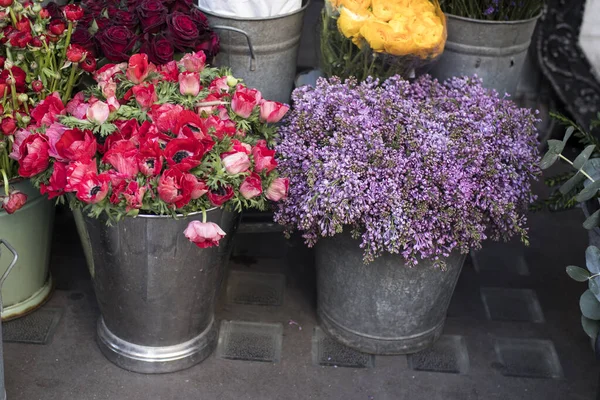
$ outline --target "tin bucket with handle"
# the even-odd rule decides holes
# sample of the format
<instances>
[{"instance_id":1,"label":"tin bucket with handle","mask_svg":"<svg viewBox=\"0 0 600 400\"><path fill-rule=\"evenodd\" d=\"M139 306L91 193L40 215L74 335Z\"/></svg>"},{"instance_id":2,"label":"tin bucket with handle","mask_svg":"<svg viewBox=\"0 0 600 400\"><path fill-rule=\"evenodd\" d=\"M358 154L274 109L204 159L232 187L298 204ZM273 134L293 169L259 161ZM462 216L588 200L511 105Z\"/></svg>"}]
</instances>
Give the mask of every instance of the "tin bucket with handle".
<instances>
[{"instance_id":1,"label":"tin bucket with handle","mask_svg":"<svg viewBox=\"0 0 600 400\"><path fill-rule=\"evenodd\" d=\"M301 9L286 14L261 18L243 18L220 15L200 7L199 8L208 18L212 29L218 31L220 38L221 49L215 60L216 65L229 66L234 76L242 78L247 86L259 89L265 99L289 103L296 75L297 56L302 30L304 14L311 0L304 0Z\"/></svg>"},{"instance_id":2,"label":"tin bucket with handle","mask_svg":"<svg viewBox=\"0 0 600 400\"><path fill-rule=\"evenodd\" d=\"M2 255L3 246L11 253L13 258L8 267L4 273L0 278L0 289L8 276L18 260L18 256L16 250L7 242L3 239L0 239L0 259ZM2 343L2 328L0 323L0 400L6 400L6 395L4 377L3 348ZM0 314L3 308L1 294L0 295Z\"/></svg>"}]
</instances>

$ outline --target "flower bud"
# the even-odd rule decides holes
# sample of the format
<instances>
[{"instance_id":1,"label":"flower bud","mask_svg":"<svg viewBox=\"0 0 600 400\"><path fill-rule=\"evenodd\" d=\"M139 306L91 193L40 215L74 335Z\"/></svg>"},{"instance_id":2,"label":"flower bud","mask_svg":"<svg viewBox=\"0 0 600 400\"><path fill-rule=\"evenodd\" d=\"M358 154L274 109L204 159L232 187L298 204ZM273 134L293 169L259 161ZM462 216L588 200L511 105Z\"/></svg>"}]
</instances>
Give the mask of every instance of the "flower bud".
<instances>
[{"instance_id":1,"label":"flower bud","mask_svg":"<svg viewBox=\"0 0 600 400\"><path fill-rule=\"evenodd\" d=\"M38 64L34 61L32 61L29 66L31 70L36 70L38 68Z\"/></svg>"},{"instance_id":2,"label":"flower bud","mask_svg":"<svg viewBox=\"0 0 600 400\"><path fill-rule=\"evenodd\" d=\"M24 54L20 53L16 55L18 56L16 57L17 61L22 62L25 58Z\"/></svg>"},{"instance_id":3,"label":"flower bud","mask_svg":"<svg viewBox=\"0 0 600 400\"><path fill-rule=\"evenodd\" d=\"M34 4L32 7L33 12L38 13L42 10L42 6L39 4Z\"/></svg>"},{"instance_id":4,"label":"flower bud","mask_svg":"<svg viewBox=\"0 0 600 400\"><path fill-rule=\"evenodd\" d=\"M28 95L24 93L22 93L17 96L17 101L18 99L19 103L24 103L28 101Z\"/></svg>"},{"instance_id":5,"label":"flower bud","mask_svg":"<svg viewBox=\"0 0 600 400\"><path fill-rule=\"evenodd\" d=\"M11 68L15 65L14 64L11 60L6 59L4 65L5 69L13 69Z\"/></svg>"},{"instance_id":6,"label":"flower bud","mask_svg":"<svg viewBox=\"0 0 600 400\"><path fill-rule=\"evenodd\" d=\"M239 80L234 77L230 75L228 75L227 78L227 82L228 86L232 87L232 88L236 86L238 84Z\"/></svg>"},{"instance_id":7,"label":"flower bud","mask_svg":"<svg viewBox=\"0 0 600 400\"><path fill-rule=\"evenodd\" d=\"M6 79L6 84L11 85L15 83L15 81L13 77L12 76L8 76Z\"/></svg>"},{"instance_id":8,"label":"flower bud","mask_svg":"<svg viewBox=\"0 0 600 400\"><path fill-rule=\"evenodd\" d=\"M38 93L42 91L44 88L42 81L38 80L34 80L31 85L34 92Z\"/></svg>"},{"instance_id":9,"label":"flower bud","mask_svg":"<svg viewBox=\"0 0 600 400\"><path fill-rule=\"evenodd\" d=\"M44 28L43 26L39 24L35 24L33 27L34 32L39 33L37 34L44 32Z\"/></svg>"},{"instance_id":10,"label":"flower bud","mask_svg":"<svg viewBox=\"0 0 600 400\"><path fill-rule=\"evenodd\" d=\"M14 4L12 8L13 8L14 11L18 13L22 11L23 11L23 6L19 2L15 2L12 4Z\"/></svg>"},{"instance_id":11,"label":"flower bud","mask_svg":"<svg viewBox=\"0 0 600 400\"><path fill-rule=\"evenodd\" d=\"M21 118L22 123L26 124L27 126L31 121L31 120L30 116L26 115L23 115Z\"/></svg>"}]
</instances>

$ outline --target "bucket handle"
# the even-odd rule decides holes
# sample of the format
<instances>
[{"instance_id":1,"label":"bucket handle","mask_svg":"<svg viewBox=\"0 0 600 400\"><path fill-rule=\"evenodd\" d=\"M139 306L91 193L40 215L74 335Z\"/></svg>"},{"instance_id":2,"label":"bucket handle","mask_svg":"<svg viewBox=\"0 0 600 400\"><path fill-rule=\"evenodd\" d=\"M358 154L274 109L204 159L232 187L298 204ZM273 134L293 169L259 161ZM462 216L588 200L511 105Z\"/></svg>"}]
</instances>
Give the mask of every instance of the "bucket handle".
<instances>
[{"instance_id":1,"label":"bucket handle","mask_svg":"<svg viewBox=\"0 0 600 400\"><path fill-rule=\"evenodd\" d=\"M13 256L13 260L12 261L9 265L7 269L4 273L0 278L0 288L1 288L9 274L15 265L18 259L18 255L16 251L8 242L3 239L0 239L0 244L2 244L11 252ZM0 250L0 255L1 253L1 248Z\"/></svg>"},{"instance_id":2,"label":"bucket handle","mask_svg":"<svg viewBox=\"0 0 600 400\"><path fill-rule=\"evenodd\" d=\"M245 36L246 37L250 53L250 60L251 58L250 67L250 71L255 71L256 69L256 59L254 49L249 34L243 30L236 28L227 26L219 25L218 25L210 27L213 29L218 29L231 31L239 33Z\"/></svg>"}]
</instances>

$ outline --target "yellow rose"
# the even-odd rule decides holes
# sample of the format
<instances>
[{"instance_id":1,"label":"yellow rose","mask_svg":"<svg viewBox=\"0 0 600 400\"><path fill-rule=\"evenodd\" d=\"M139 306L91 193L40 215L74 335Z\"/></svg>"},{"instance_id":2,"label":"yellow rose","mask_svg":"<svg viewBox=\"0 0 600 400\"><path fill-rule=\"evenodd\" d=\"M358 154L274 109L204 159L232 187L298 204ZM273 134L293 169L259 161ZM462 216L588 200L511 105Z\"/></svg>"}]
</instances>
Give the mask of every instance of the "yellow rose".
<instances>
[{"instance_id":1,"label":"yellow rose","mask_svg":"<svg viewBox=\"0 0 600 400\"><path fill-rule=\"evenodd\" d=\"M433 3L432 3L428 0L416 0L418 1L413 0L411 7L414 12L418 14L425 12L430 12L434 13L436 9Z\"/></svg>"},{"instance_id":2,"label":"yellow rose","mask_svg":"<svg viewBox=\"0 0 600 400\"><path fill-rule=\"evenodd\" d=\"M368 10L371 5L371 0L337 0L339 6L344 7L350 11L356 14L363 15L368 12Z\"/></svg>"},{"instance_id":3,"label":"yellow rose","mask_svg":"<svg viewBox=\"0 0 600 400\"><path fill-rule=\"evenodd\" d=\"M390 54L398 56L413 54L417 49L417 48L411 34L407 29L403 32L395 32L393 36L386 42L385 47L385 51Z\"/></svg>"},{"instance_id":4,"label":"yellow rose","mask_svg":"<svg viewBox=\"0 0 600 400\"><path fill-rule=\"evenodd\" d=\"M374 16L383 22L387 22L391 20L401 9L408 7L408 0L402 0L395 2L388 0L372 0L372 11Z\"/></svg>"},{"instance_id":5,"label":"yellow rose","mask_svg":"<svg viewBox=\"0 0 600 400\"><path fill-rule=\"evenodd\" d=\"M342 34L348 38L352 38L358 35L361 28L368 18L367 16L361 15L354 13L346 8L341 8L339 17L337 21L338 28Z\"/></svg>"},{"instance_id":6,"label":"yellow rose","mask_svg":"<svg viewBox=\"0 0 600 400\"><path fill-rule=\"evenodd\" d=\"M381 52L385 51L385 44L393 37L394 33L389 24L380 21L376 19L370 19L365 22L360 31L360 33L366 40L373 51L377 52Z\"/></svg>"}]
</instances>

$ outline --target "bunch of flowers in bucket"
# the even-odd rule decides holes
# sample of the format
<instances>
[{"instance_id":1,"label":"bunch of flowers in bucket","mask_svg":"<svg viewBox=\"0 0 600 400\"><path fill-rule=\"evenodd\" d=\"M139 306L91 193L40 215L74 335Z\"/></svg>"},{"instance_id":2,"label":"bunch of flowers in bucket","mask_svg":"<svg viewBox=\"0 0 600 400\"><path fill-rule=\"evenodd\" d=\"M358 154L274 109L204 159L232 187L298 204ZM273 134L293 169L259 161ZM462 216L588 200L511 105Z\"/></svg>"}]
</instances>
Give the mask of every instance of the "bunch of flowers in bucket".
<instances>
[{"instance_id":1,"label":"bunch of flowers in bucket","mask_svg":"<svg viewBox=\"0 0 600 400\"><path fill-rule=\"evenodd\" d=\"M140 214L173 215L203 211L204 220L191 222L185 235L201 247L215 246L224 233L214 223L206 223L206 210L216 207L229 207L238 211L248 207L264 209L268 200L278 201L287 195L288 180L277 175L275 151L270 148L276 129L272 124L278 122L289 108L284 104L263 100L259 91L245 87L226 70L205 67L205 55L199 52L185 55L179 63L174 62L158 67L149 62L146 54L133 55L127 63L105 65L94 74L98 84L85 92L79 92L65 107L58 97L49 97L37 107L45 111L44 122L32 125L16 133L18 145L10 156L19 161L19 175L29 178L51 198L69 195L71 207L83 208L91 216L98 217L103 214L111 221Z\"/></svg>"},{"instance_id":2,"label":"bunch of flowers in bucket","mask_svg":"<svg viewBox=\"0 0 600 400\"><path fill-rule=\"evenodd\" d=\"M17 129L25 127L32 122L43 123L45 113L36 112L35 106L41 101L51 96L66 102L71 96L73 88L82 74L93 72L96 67L96 60L86 50L70 41L72 31L84 15L83 9L76 5L68 5L57 10L62 16L62 20L51 20L50 11L36 2L12 0L2 0L0 4L0 26L2 30L0 37L0 111L1 118L0 133L0 182L3 182L4 195L0 195L0 208L9 213L13 213L24 205L27 198L25 194L11 189L9 181L18 177L16 163L8 157L14 146L14 135Z\"/></svg>"},{"instance_id":3,"label":"bunch of flowers in bucket","mask_svg":"<svg viewBox=\"0 0 600 400\"><path fill-rule=\"evenodd\" d=\"M423 67L442 53L446 38L446 20L437 1L423 0L327 0L322 14L321 49L321 68L328 77L337 76L343 79L353 76L361 81L370 76L385 78L398 74L407 77L417 68Z\"/></svg>"},{"instance_id":4,"label":"bunch of flowers in bucket","mask_svg":"<svg viewBox=\"0 0 600 400\"><path fill-rule=\"evenodd\" d=\"M380 84L370 79L360 84L353 80L319 79L316 88L304 87L296 89L292 96L295 106L280 130L282 140L277 149L281 156L280 171L290 177L290 192L287 200L279 204L275 219L290 230L301 230L308 245L314 245L320 237L332 236L349 228L360 239L366 263L385 252L400 253L409 265L416 265L420 259L441 259L454 250L465 252L478 247L488 237L497 240L517 234L526 242L525 211L533 199L530 181L539 174L537 145L536 118L531 110L518 108L514 103L484 90L479 79L457 78L442 84L426 76L412 83L395 76Z\"/></svg>"},{"instance_id":5,"label":"bunch of flowers in bucket","mask_svg":"<svg viewBox=\"0 0 600 400\"><path fill-rule=\"evenodd\" d=\"M129 0L125 1L109 0L85 0L82 4L89 14L74 34L74 42L86 46L91 51L97 51L98 57L104 57L111 62L124 62L133 54L140 52L147 54L151 62L157 65L165 64L174 59L176 53L204 51L209 59L215 56L219 50L219 37L209 26L207 18L195 5L192 0Z\"/></svg>"}]
</instances>

